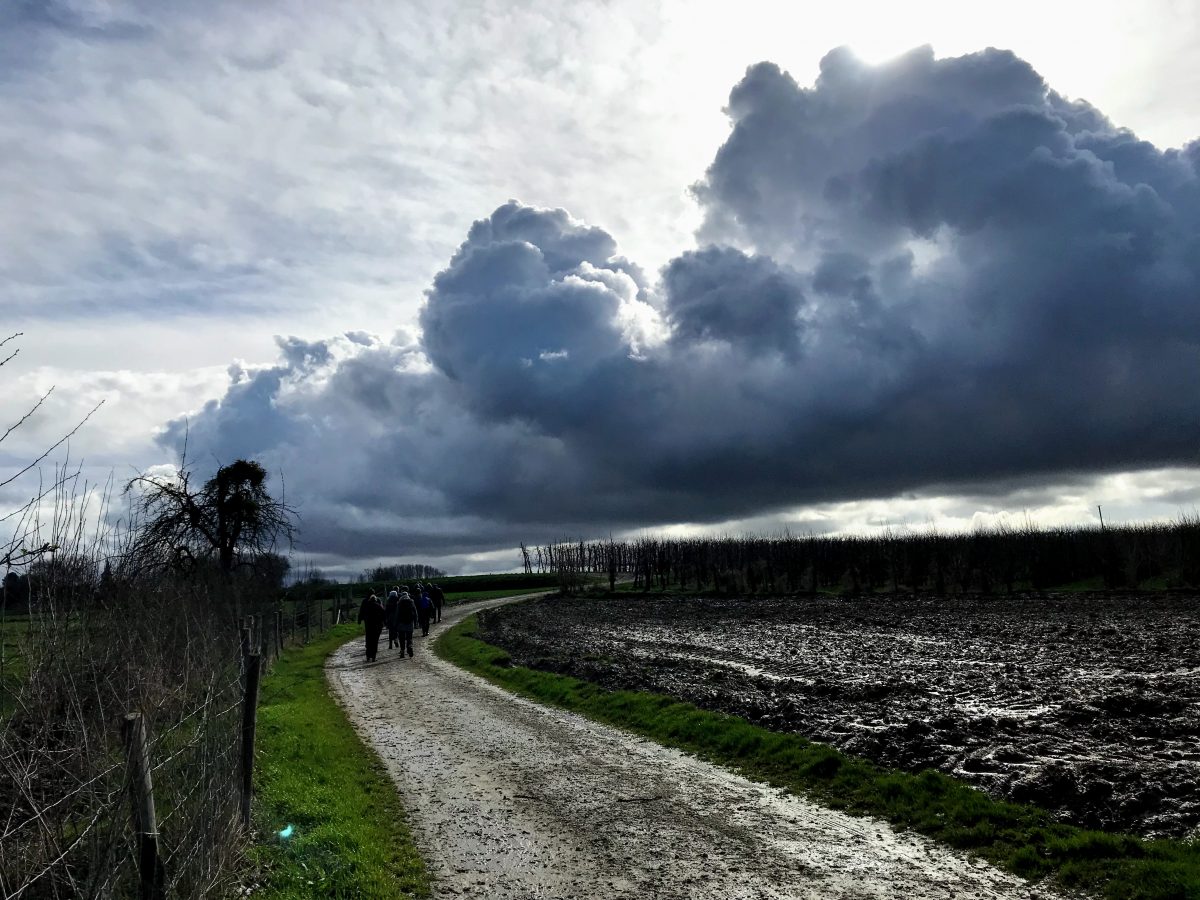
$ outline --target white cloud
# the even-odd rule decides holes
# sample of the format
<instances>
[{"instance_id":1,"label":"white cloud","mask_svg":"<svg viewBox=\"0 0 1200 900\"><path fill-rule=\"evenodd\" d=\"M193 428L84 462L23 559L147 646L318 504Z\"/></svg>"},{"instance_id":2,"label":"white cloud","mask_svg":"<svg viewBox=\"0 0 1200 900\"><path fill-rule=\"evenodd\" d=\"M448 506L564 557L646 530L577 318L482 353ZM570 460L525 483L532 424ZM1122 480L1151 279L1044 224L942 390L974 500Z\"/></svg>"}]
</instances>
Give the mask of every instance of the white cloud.
<instances>
[{"instance_id":1,"label":"white cloud","mask_svg":"<svg viewBox=\"0 0 1200 900\"><path fill-rule=\"evenodd\" d=\"M189 410L198 411L207 398L224 392L230 382L225 367L208 367L181 371L152 372L61 369L47 365L21 372L20 357L0 372L5 388L0 394L0 423L13 424L44 395L49 394L44 404L2 445L3 456L12 461L34 457L69 431L95 407L100 406L74 443L76 458L83 456L93 465L127 468L130 464L161 453L154 448L154 436L166 420Z\"/></svg>"},{"instance_id":2,"label":"white cloud","mask_svg":"<svg viewBox=\"0 0 1200 900\"><path fill-rule=\"evenodd\" d=\"M165 459L152 440L157 426L226 392L228 362L240 358L251 373L274 367L273 334L353 334L326 343L333 361L283 383L262 412L301 412L305 428L326 427L346 411L329 408L330 378L353 377L378 406L345 414L343 421L374 435L383 430L379 411L400 409L432 363L412 348L421 298L476 216L513 195L537 206L566 208L620 236L622 252L653 271L691 245L701 212L685 188L700 178L729 129L721 107L749 63L773 58L807 84L827 47L850 42L884 55L927 40L944 56L995 44L1013 47L1066 94L1085 97L1163 146L1200 134L1200 114L1193 103L1200 73L1190 61L1200 12L1187 3L1030 2L989 9L918 0L905 5L851 2L819 11L759 0L733 6L690 2L514 5L500 1L250 5L222 0L202 5L56 0L0 9L0 192L0 273L6 322L27 332L20 369L4 369L0 414L11 418L52 382L60 386L40 415L2 450L11 458L30 452L103 397L109 400L72 449L100 465L143 467ZM670 334L651 281L584 262L575 275L613 298L614 342L639 364L663 349ZM910 241L918 277L945 276L944 295L958 282L955 248L942 235ZM544 343L528 350L529 370L569 372L581 353L563 343ZM769 366L755 363L751 397L772 389ZM728 380L714 379L698 408L729 391ZM376 337L407 329L387 353ZM946 335L928 328L919 335L930 342ZM487 440L522 442L512 431Z\"/></svg>"},{"instance_id":3,"label":"white cloud","mask_svg":"<svg viewBox=\"0 0 1200 900\"><path fill-rule=\"evenodd\" d=\"M708 523L676 523L655 528L654 532L679 537L698 535L759 534L877 535L887 532L934 529L944 532L960 532L1000 525L1023 527L1026 523L1042 528L1099 524L1100 507L1107 525L1178 520L1182 516L1195 516L1200 508L1200 469L1174 467L1073 478L1067 481L1049 480L1043 483L995 485L983 494L964 485L940 494L936 489L897 496L800 506L785 511ZM620 534L627 538L638 536L637 529Z\"/></svg>"}]
</instances>

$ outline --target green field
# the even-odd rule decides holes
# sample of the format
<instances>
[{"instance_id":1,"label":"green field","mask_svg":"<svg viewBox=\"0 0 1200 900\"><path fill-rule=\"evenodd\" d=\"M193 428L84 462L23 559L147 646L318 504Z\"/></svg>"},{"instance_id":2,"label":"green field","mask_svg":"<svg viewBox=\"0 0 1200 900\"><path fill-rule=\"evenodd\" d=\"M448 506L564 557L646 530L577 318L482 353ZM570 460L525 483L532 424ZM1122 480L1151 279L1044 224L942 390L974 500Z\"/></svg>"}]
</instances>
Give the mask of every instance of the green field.
<instances>
[{"instance_id":1,"label":"green field","mask_svg":"<svg viewBox=\"0 0 1200 900\"><path fill-rule=\"evenodd\" d=\"M428 580L441 587L450 601L491 599L556 588L558 584L557 576L552 574L501 573L469 576L450 576ZM328 621L334 602L351 606L351 616L356 615L358 606L369 591L373 590L382 597L392 588L392 583L357 583L298 585L288 589L287 596L281 603L287 628L293 614L301 617L306 607L304 595L308 593L314 628L318 625L318 617L323 614Z\"/></svg>"},{"instance_id":2,"label":"green field","mask_svg":"<svg viewBox=\"0 0 1200 900\"><path fill-rule=\"evenodd\" d=\"M27 615L6 615L0 626L0 652L2 659L0 666L0 718L5 718L12 712L14 705L13 693L16 685L23 676L26 668L24 654L24 647L28 634L29 620Z\"/></svg>"},{"instance_id":3,"label":"green field","mask_svg":"<svg viewBox=\"0 0 1200 900\"><path fill-rule=\"evenodd\" d=\"M507 596L524 592L556 588L559 582L557 575L550 573L531 574L513 573L502 573L467 576L449 576L425 580L441 587L448 597L453 594L492 592L492 596ZM369 588L385 591L390 588L391 583L374 582L342 584L325 588L325 590L349 591L353 597L361 599ZM410 580L407 585L412 586L414 580Z\"/></svg>"},{"instance_id":4,"label":"green field","mask_svg":"<svg viewBox=\"0 0 1200 900\"><path fill-rule=\"evenodd\" d=\"M552 588L540 587L516 588L454 592L445 592L447 602L462 602L493 599L542 591L552 590Z\"/></svg>"}]
</instances>

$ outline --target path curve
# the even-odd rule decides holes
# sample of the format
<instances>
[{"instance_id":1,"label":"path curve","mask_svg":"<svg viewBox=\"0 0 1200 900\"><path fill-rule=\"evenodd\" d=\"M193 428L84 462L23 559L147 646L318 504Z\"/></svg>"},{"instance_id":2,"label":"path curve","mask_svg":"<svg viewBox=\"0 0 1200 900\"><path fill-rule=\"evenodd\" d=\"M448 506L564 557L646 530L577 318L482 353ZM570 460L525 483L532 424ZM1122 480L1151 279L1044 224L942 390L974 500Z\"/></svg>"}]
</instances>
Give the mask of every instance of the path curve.
<instances>
[{"instance_id":1,"label":"path curve","mask_svg":"<svg viewBox=\"0 0 1200 900\"><path fill-rule=\"evenodd\" d=\"M440 897L525 898L705 898L771 900L778 898L902 898L906 900L1051 898L1057 896L912 834L897 834L885 822L845 815L624 732L514 696L433 656L429 645L438 632L478 610L520 598L455 605L427 640L418 636L413 660L381 647L377 663L365 663L361 638L338 649L327 664L327 677L359 733L378 752L402 796L414 835Z\"/></svg>"}]
</instances>

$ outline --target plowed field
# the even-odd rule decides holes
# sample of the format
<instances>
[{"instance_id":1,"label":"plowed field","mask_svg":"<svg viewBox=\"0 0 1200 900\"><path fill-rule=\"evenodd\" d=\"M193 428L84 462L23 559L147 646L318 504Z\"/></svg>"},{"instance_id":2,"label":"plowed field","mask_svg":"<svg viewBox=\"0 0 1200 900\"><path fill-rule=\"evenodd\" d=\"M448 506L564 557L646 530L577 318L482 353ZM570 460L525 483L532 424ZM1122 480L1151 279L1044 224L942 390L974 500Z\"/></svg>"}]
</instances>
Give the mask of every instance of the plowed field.
<instances>
[{"instance_id":1,"label":"plowed field","mask_svg":"<svg viewBox=\"0 0 1200 900\"><path fill-rule=\"evenodd\" d=\"M632 688L672 694L706 708L734 713L773 729L796 732L886 765L911 770L936 767L1000 797L1035 803L1073 824L1177 838L1200 832L1200 597L1173 595L1056 595L977 598L927 597L688 599L647 597L536 601L482 614L482 637L508 650L515 663L586 678L613 688Z\"/></svg>"}]
</instances>

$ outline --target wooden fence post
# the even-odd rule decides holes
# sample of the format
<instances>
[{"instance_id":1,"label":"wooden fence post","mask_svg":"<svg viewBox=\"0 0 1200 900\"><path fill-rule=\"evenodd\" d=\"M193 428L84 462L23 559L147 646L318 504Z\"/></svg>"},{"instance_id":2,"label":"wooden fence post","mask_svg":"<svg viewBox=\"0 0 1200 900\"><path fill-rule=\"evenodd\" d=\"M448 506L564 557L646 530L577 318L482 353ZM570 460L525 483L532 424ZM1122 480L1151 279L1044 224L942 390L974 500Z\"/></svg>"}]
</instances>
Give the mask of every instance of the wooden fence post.
<instances>
[{"instance_id":1,"label":"wooden fence post","mask_svg":"<svg viewBox=\"0 0 1200 900\"><path fill-rule=\"evenodd\" d=\"M309 643L311 632L311 597L306 594L305 605L305 636L304 638L305 644Z\"/></svg>"},{"instance_id":2,"label":"wooden fence post","mask_svg":"<svg viewBox=\"0 0 1200 900\"><path fill-rule=\"evenodd\" d=\"M257 653L253 653L246 660L246 683L243 707L241 761L241 816L243 826L249 830L250 824L257 705L259 690L261 656Z\"/></svg>"},{"instance_id":3,"label":"wooden fence post","mask_svg":"<svg viewBox=\"0 0 1200 900\"><path fill-rule=\"evenodd\" d=\"M139 848L138 863L141 900L163 900L165 895L163 866L159 855L158 836L149 753L143 718L140 713L127 713L122 720L122 736L127 758L133 827L138 839Z\"/></svg>"},{"instance_id":4,"label":"wooden fence post","mask_svg":"<svg viewBox=\"0 0 1200 900\"><path fill-rule=\"evenodd\" d=\"M275 615L276 658L282 654L283 646L282 624L283 618L283 614L281 609L276 609Z\"/></svg>"}]
</instances>

